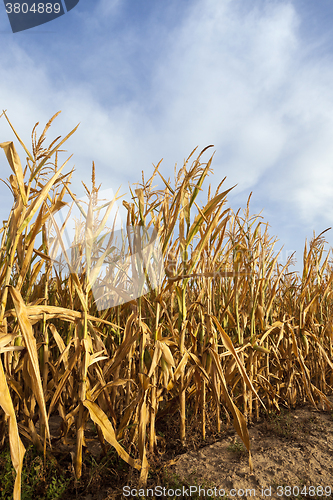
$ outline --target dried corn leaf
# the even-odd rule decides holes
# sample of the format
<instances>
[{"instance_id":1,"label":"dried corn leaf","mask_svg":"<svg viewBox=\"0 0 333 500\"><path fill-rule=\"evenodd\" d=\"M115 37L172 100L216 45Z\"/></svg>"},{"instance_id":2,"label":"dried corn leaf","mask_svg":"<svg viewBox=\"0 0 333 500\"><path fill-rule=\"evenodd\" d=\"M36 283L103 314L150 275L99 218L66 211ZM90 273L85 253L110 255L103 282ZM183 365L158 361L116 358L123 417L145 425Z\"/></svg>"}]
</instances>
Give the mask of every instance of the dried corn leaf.
<instances>
[{"instance_id":1,"label":"dried corn leaf","mask_svg":"<svg viewBox=\"0 0 333 500\"><path fill-rule=\"evenodd\" d=\"M27 206L27 197L24 182L23 172L21 162L19 156L16 151L13 141L7 141L9 142L0 143L0 147L3 148L7 158L9 164L14 173L17 180L20 193L23 205Z\"/></svg>"},{"instance_id":2,"label":"dried corn leaf","mask_svg":"<svg viewBox=\"0 0 333 500\"><path fill-rule=\"evenodd\" d=\"M5 376L1 359L0 360L0 405L5 413L9 418L9 438L11 458L12 463L16 472L16 477L14 487L14 500L21 500L21 478L25 448L19 436L15 412Z\"/></svg>"},{"instance_id":3,"label":"dried corn leaf","mask_svg":"<svg viewBox=\"0 0 333 500\"><path fill-rule=\"evenodd\" d=\"M103 433L104 438L115 448L119 456L131 466L138 470L141 470L141 465L139 461L132 458L128 454L124 449L119 443L116 438L115 432L111 423L104 412L100 408L97 404L88 400L84 400L83 404L88 410L91 418L101 429Z\"/></svg>"},{"instance_id":4,"label":"dried corn leaf","mask_svg":"<svg viewBox=\"0 0 333 500\"><path fill-rule=\"evenodd\" d=\"M47 436L50 441L50 433L46 408L40 373L36 341L33 332L26 310L27 309L24 303L20 292L11 286L9 286L10 293L14 304L20 329L28 352L32 370L31 375L34 383L33 390L35 396L38 402L45 424Z\"/></svg>"}]
</instances>

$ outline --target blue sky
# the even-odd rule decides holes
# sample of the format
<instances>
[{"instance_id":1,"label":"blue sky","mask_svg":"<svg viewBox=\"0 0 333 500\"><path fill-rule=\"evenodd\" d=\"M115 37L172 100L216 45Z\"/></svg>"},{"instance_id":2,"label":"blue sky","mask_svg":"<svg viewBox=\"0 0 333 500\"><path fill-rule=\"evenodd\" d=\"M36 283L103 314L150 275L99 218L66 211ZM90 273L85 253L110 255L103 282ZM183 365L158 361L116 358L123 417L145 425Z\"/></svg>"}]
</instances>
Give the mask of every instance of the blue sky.
<instances>
[{"instance_id":1,"label":"blue sky","mask_svg":"<svg viewBox=\"0 0 333 500\"><path fill-rule=\"evenodd\" d=\"M147 180L162 157L161 174L173 178L174 164L181 166L185 157L198 145L198 150L214 143L213 175L208 178L214 188L226 175L225 188L237 185L227 199L232 209L245 208L248 195L252 190L251 213L261 213L270 226L269 233L278 237L277 250L284 244L281 262L296 249L297 270L301 270L304 241L333 225L333 39L332 34L333 2L328 0L297 0L291 1L251 0L80 0L79 4L67 14L47 24L19 33L12 34L4 5L0 5L0 109L7 109L8 116L28 147L32 128L38 120L40 130L53 114L62 110L48 134L49 143L58 135L64 136L80 122L80 127L67 143L68 153L74 155L68 166L77 168L71 182L77 196L83 196L82 180L90 186L91 164L95 160L98 184L115 191L122 185L121 193L129 193L128 183L140 182L143 169ZM11 194L1 182L0 221L7 219L11 203ZM4 117L0 121L0 142L15 139ZM0 153L0 177L4 179L11 174L4 153ZM325 234L329 245L333 245L333 230ZM23 162L22 149L16 145Z\"/></svg>"}]
</instances>

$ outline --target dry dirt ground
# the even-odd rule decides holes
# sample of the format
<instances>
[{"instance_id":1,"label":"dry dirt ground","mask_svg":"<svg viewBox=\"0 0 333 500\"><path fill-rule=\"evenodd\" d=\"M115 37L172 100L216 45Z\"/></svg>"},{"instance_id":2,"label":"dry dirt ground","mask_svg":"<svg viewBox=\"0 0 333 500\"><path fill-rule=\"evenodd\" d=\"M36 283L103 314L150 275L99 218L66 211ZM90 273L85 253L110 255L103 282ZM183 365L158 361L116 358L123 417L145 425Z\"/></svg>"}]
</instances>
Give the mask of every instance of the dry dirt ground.
<instances>
[{"instance_id":1,"label":"dry dirt ground","mask_svg":"<svg viewBox=\"0 0 333 500\"><path fill-rule=\"evenodd\" d=\"M206 498L213 493L212 498L229 498L263 498L271 500L280 499L333 499L333 411L316 411L311 405L304 405L292 410L282 410L280 414L274 413L249 426L253 468L251 473L249 466L248 454L231 425L220 440L205 446L200 445L184 454L177 453L177 447L167 461L162 455L159 465L159 471L167 471L166 475L168 488L178 489L174 495L154 495L150 492L145 498ZM83 500L109 500L123 498L136 498L131 494L122 496L119 481L114 484L114 477L104 476L100 482L76 494L75 498ZM101 450L100 445L94 440L87 439L89 453L97 458ZM51 435L59 426L58 417L51 417ZM74 440L71 446L64 446L63 452L74 451ZM131 491L137 488L136 479L132 475L131 484ZM159 474L158 484L163 486L163 475ZM153 478L149 482L149 487L154 489ZM333 396L327 397L333 404ZM63 447L58 440L58 449ZM67 500L74 498L67 494ZM199 497L199 486L202 492Z\"/></svg>"},{"instance_id":2,"label":"dry dirt ground","mask_svg":"<svg viewBox=\"0 0 333 500\"><path fill-rule=\"evenodd\" d=\"M307 405L288 412L282 412L249 427L252 451L253 473L250 472L247 453L236 438L235 432L222 440L195 452L187 453L179 457L173 469L180 478L185 479L191 485L206 484L206 496L210 485L217 490L224 490L229 497L240 498L251 498L250 489L252 497L263 498L277 499L282 498L302 498L333 498L333 412L317 411ZM333 403L333 397L327 398Z\"/></svg>"}]
</instances>

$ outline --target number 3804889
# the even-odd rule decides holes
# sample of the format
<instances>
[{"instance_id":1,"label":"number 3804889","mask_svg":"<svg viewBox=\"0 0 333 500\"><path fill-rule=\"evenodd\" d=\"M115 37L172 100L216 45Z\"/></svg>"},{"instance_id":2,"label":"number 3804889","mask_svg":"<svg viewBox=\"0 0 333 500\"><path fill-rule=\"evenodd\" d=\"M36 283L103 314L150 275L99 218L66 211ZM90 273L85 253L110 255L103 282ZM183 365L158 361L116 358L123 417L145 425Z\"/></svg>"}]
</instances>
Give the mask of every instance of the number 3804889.
<instances>
[{"instance_id":1,"label":"number 3804889","mask_svg":"<svg viewBox=\"0 0 333 500\"><path fill-rule=\"evenodd\" d=\"M36 14L41 14L45 13L49 14L53 13L58 14L61 9L60 3L54 3L56 4L48 3L44 3L41 2L37 3L33 3L29 9L28 3L6 3L6 10L7 14L13 13L18 14L22 13L25 14L29 12Z\"/></svg>"}]
</instances>

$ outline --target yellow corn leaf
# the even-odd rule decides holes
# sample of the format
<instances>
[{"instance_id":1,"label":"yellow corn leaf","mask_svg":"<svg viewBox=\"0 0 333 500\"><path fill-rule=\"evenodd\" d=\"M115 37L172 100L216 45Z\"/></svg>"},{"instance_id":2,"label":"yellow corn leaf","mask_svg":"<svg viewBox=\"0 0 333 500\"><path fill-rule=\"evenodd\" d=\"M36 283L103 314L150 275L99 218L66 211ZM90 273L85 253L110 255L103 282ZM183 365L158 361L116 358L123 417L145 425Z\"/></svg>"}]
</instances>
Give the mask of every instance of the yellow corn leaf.
<instances>
[{"instance_id":1,"label":"yellow corn leaf","mask_svg":"<svg viewBox=\"0 0 333 500\"><path fill-rule=\"evenodd\" d=\"M141 470L141 465L139 461L130 457L124 449L119 443L116 438L115 432L111 423L105 414L97 404L88 400L84 400L83 404L88 410L91 418L101 429L103 433L104 438L115 448L119 456L132 467L138 470Z\"/></svg>"},{"instance_id":2,"label":"yellow corn leaf","mask_svg":"<svg viewBox=\"0 0 333 500\"><path fill-rule=\"evenodd\" d=\"M17 334L8 334L0 336L0 353L1 351L2 353L1 349L4 347L13 340L17 337Z\"/></svg>"},{"instance_id":3,"label":"yellow corn leaf","mask_svg":"<svg viewBox=\"0 0 333 500\"><path fill-rule=\"evenodd\" d=\"M14 487L14 491L13 500L21 500L21 477L24 455L26 450L19 436L15 412L4 372L1 357L0 360L0 405L5 413L9 418L9 438L11 458L12 463L16 472L16 477Z\"/></svg>"},{"instance_id":4,"label":"yellow corn leaf","mask_svg":"<svg viewBox=\"0 0 333 500\"><path fill-rule=\"evenodd\" d=\"M100 383L99 381L98 384L96 384L94 388L91 392L91 401L95 401L98 397L104 390L105 388L110 387L117 387L126 385L129 382L133 382L135 385L135 382L131 379L117 379L117 380L106 383L104 383L102 387L97 387Z\"/></svg>"},{"instance_id":5,"label":"yellow corn leaf","mask_svg":"<svg viewBox=\"0 0 333 500\"><path fill-rule=\"evenodd\" d=\"M214 217L209 225L206 229L204 236L201 239L193 252L190 265L188 272L191 273L195 267L196 264L200 257L201 253L203 249L207 244L212 232L215 227L216 223L219 219L220 213L219 213L221 208L220 207L214 216ZM229 218L229 216L227 216L224 220L225 225L226 225Z\"/></svg>"},{"instance_id":6,"label":"yellow corn leaf","mask_svg":"<svg viewBox=\"0 0 333 500\"><path fill-rule=\"evenodd\" d=\"M206 177L212 161L213 156L212 156L207 164L200 177L194 189L190 200L189 201L189 209L191 208L198 194L201 189L202 184L205 178ZM213 147L213 145L209 145L200 153L199 158L203 153L206 150L211 147ZM192 153L196 150L193 150L192 152Z\"/></svg>"},{"instance_id":7,"label":"yellow corn leaf","mask_svg":"<svg viewBox=\"0 0 333 500\"><path fill-rule=\"evenodd\" d=\"M31 162L33 162L33 158L28 150L19 136L8 118L5 111L3 111L3 113L7 120L15 135L18 140L25 151L27 155Z\"/></svg>"},{"instance_id":8,"label":"yellow corn leaf","mask_svg":"<svg viewBox=\"0 0 333 500\"><path fill-rule=\"evenodd\" d=\"M161 346L159 341L157 341L154 348L154 352L150 368L148 375L148 377L151 377L154 372L156 367L158 364L162 354Z\"/></svg>"},{"instance_id":9,"label":"yellow corn leaf","mask_svg":"<svg viewBox=\"0 0 333 500\"><path fill-rule=\"evenodd\" d=\"M202 215L200 214L197 215L189 231L186 241L186 244L188 247L197 232L198 232L205 218L209 217L214 210L217 206L235 186L217 195L211 200L208 203L204 208L202 212Z\"/></svg>"},{"instance_id":10,"label":"yellow corn leaf","mask_svg":"<svg viewBox=\"0 0 333 500\"><path fill-rule=\"evenodd\" d=\"M163 356L165 360L170 366L175 367L175 363L171 352L169 348L165 343L161 341L160 341L155 342L160 344L159 345L163 353Z\"/></svg>"},{"instance_id":11,"label":"yellow corn leaf","mask_svg":"<svg viewBox=\"0 0 333 500\"><path fill-rule=\"evenodd\" d=\"M321 352L327 362L333 371L333 364L326 352L322 346L321 343L315 334L311 333L312 332L305 331L305 333L309 335L315 340L316 344L316 345Z\"/></svg>"},{"instance_id":12,"label":"yellow corn leaf","mask_svg":"<svg viewBox=\"0 0 333 500\"><path fill-rule=\"evenodd\" d=\"M252 383L249 378L243 365L236 351L230 338L224 330L216 317L212 315L212 317L221 335L223 343L227 349L231 352L237 363L242 375L242 377L246 384L248 388L252 390L261 403L264 408L267 409L257 393Z\"/></svg>"},{"instance_id":13,"label":"yellow corn leaf","mask_svg":"<svg viewBox=\"0 0 333 500\"><path fill-rule=\"evenodd\" d=\"M104 215L102 220L99 225L94 234L94 236L96 239L104 228L109 216L112 209L116 201L122 197L124 195L118 196L117 196L120 190L120 186L119 188L111 201L108 205L108 207Z\"/></svg>"},{"instance_id":14,"label":"yellow corn leaf","mask_svg":"<svg viewBox=\"0 0 333 500\"><path fill-rule=\"evenodd\" d=\"M62 355L66 348L65 344L62 338L54 325L55 324L49 323L48 326L51 331L59 349L59 350ZM68 361L68 350L67 353L65 357L64 358L64 364L66 369L67 369Z\"/></svg>"},{"instance_id":15,"label":"yellow corn leaf","mask_svg":"<svg viewBox=\"0 0 333 500\"><path fill-rule=\"evenodd\" d=\"M0 144L0 146L4 149L8 162L16 177L22 201L25 206L27 205L27 198L24 184L24 180L22 167L19 156L16 151L13 141L9 141Z\"/></svg>"},{"instance_id":16,"label":"yellow corn leaf","mask_svg":"<svg viewBox=\"0 0 333 500\"><path fill-rule=\"evenodd\" d=\"M173 203L175 204L174 213L172 218L173 219L169 221L168 228L168 232L165 238L164 237L164 242L162 248L162 252L164 256L171 236L174 230L175 225L178 217L181 201L181 199L183 195L184 188L184 184L183 184L180 189Z\"/></svg>"},{"instance_id":17,"label":"yellow corn leaf","mask_svg":"<svg viewBox=\"0 0 333 500\"><path fill-rule=\"evenodd\" d=\"M138 339L139 333L138 331L134 331L131 336L132 328L131 330L132 324L136 316L134 312L127 320L126 324L124 337L123 341L116 351L114 355L110 361L106 365L103 369L103 372L104 378L108 372L113 372L126 356L133 343Z\"/></svg>"},{"instance_id":18,"label":"yellow corn leaf","mask_svg":"<svg viewBox=\"0 0 333 500\"><path fill-rule=\"evenodd\" d=\"M69 376L71 375L73 368L77 361L81 352L81 346L79 345L69 362L68 367L66 370L57 386L57 388L54 394L49 408L48 415L50 416L54 407L56 404L59 398L65 384ZM69 344L66 349L68 348L70 344Z\"/></svg>"},{"instance_id":19,"label":"yellow corn leaf","mask_svg":"<svg viewBox=\"0 0 333 500\"><path fill-rule=\"evenodd\" d=\"M194 361L196 365L209 383L210 379L209 376L204 368L201 363L199 358L194 354L190 352L188 352L188 354L193 361Z\"/></svg>"},{"instance_id":20,"label":"yellow corn leaf","mask_svg":"<svg viewBox=\"0 0 333 500\"><path fill-rule=\"evenodd\" d=\"M139 204L139 208L140 220L143 221L144 219L144 192L142 188L138 189L135 189L135 192L138 198Z\"/></svg>"},{"instance_id":21,"label":"yellow corn leaf","mask_svg":"<svg viewBox=\"0 0 333 500\"><path fill-rule=\"evenodd\" d=\"M254 350L267 354L270 354L270 350L261 346L257 344L255 344L252 346Z\"/></svg>"},{"instance_id":22,"label":"yellow corn leaf","mask_svg":"<svg viewBox=\"0 0 333 500\"><path fill-rule=\"evenodd\" d=\"M29 235L31 239L26 252L24 260L21 267L19 279L16 288L20 290L28 269L31 264L31 260L35 239L39 231L41 226L42 216L42 210L40 210L36 221L34 224L32 231ZM31 287L31 278L29 284Z\"/></svg>"},{"instance_id":23,"label":"yellow corn leaf","mask_svg":"<svg viewBox=\"0 0 333 500\"><path fill-rule=\"evenodd\" d=\"M279 321L275 321L265 332L262 336L259 341L260 344L262 344L264 340L268 337L269 334L277 328L281 328L283 326L283 322Z\"/></svg>"},{"instance_id":24,"label":"yellow corn leaf","mask_svg":"<svg viewBox=\"0 0 333 500\"><path fill-rule=\"evenodd\" d=\"M318 394L322 402L324 402L327 410L333 410L333 403L327 398L325 394L312 384L311 383L311 388Z\"/></svg>"},{"instance_id":25,"label":"yellow corn leaf","mask_svg":"<svg viewBox=\"0 0 333 500\"><path fill-rule=\"evenodd\" d=\"M18 234L21 234L25 228L30 222L36 213L39 208L45 200L52 186L55 182L68 160L55 172L55 173L51 179L47 182L39 194L39 195L30 206L27 211L25 218L21 225L18 229Z\"/></svg>"},{"instance_id":26,"label":"yellow corn leaf","mask_svg":"<svg viewBox=\"0 0 333 500\"><path fill-rule=\"evenodd\" d=\"M175 381L179 378L180 374L185 372L185 367L187 363L188 357L188 352L186 351L183 356L174 373L174 379Z\"/></svg>"},{"instance_id":27,"label":"yellow corn leaf","mask_svg":"<svg viewBox=\"0 0 333 500\"><path fill-rule=\"evenodd\" d=\"M85 227L85 251L86 255L85 255L87 266L87 272L89 273L90 272L91 262L91 253L94 241L93 232L94 219L93 212L93 198L94 197L90 196L88 209Z\"/></svg>"},{"instance_id":28,"label":"yellow corn leaf","mask_svg":"<svg viewBox=\"0 0 333 500\"><path fill-rule=\"evenodd\" d=\"M38 305L40 306L26 306L26 314L30 320L35 319L43 319L43 315L45 314L47 319L53 317L61 319L66 321L73 322L77 319L82 319L82 312L76 311L69 309L61 307L56 306ZM87 314L87 319L91 321L100 322L109 325L118 329L123 329L115 324L101 318L95 317ZM16 311L12 309L5 312L5 317L16 315Z\"/></svg>"},{"instance_id":29,"label":"yellow corn leaf","mask_svg":"<svg viewBox=\"0 0 333 500\"><path fill-rule=\"evenodd\" d=\"M250 448L250 441L246 421L243 415L236 406L230 397L227 389L226 384L221 367L219 357L217 353L211 349L208 349L212 355L214 364L220 379L224 395L228 406L233 415L234 419L234 426L236 431L242 440L246 447L249 453L249 463L251 471L253 470Z\"/></svg>"},{"instance_id":30,"label":"yellow corn leaf","mask_svg":"<svg viewBox=\"0 0 333 500\"><path fill-rule=\"evenodd\" d=\"M89 275L89 281L87 287L87 293L88 293L94 284L97 278L100 273L102 266L107 256L111 253L117 248L113 246L114 247L108 248L103 252L103 253L98 259L91 272Z\"/></svg>"},{"instance_id":31,"label":"yellow corn leaf","mask_svg":"<svg viewBox=\"0 0 333 500\"><path fill-rule=\"evenodd\" d=\"M25 347L23 346L10 346L6 347L0 348L0 353L8 352L13 351L17 351L25 349Z\"/></svg>"},{"instance_id":32,"label":"yellow corn leaf","mask_svg":"<svg viewBox=\"0 0 333 500\"><path fill-rule=\"evenodd\" d=\"M104 350L93 354L94 355L90 355L88 365L88 367L92 366L95 363L102 360L109 359L109 357L107 356L99 356L99 354L104 353Z\"/></svg>"},{"instance_id":33,"label":"yellow corn leaf","mask_svg":"<svg viewBox=\"0 0 333 500\"><path fill-rule=\"evenodd\" d=\"M72 343L75 343L75 339L74 339L72 340L71 340L63 351L61 351L61 354L57 361L55 365L56 368L58 368L61 364L63 361L65 368L66 371L68 367L68 357L69 351L72 345Z\"/></svg>"},{"instance_id":34,"label":"yellow corn leaf","mask_svg":"<svg viewBox=\"0 0 333 500\"><path fill-rule=\"evenodd\" d=\"M131 402L125 410L122 419L121 419L117 433L117 439L122 439L123 434L124 430L127 426L129 421L141 398L140 394L138 397Z\"/></svg>"},{"instance_id":35,"label":"yellow corn leaf","mask_svg":"<svg viewBox=\"0 0 333 500\"><path fill-rule=\"evenodd\" d=\"M172 378L172 373L171 368L162 356L161 361L161 368L163 373L164 387L167 389L170 376L170 374Z\"/></svg>"},{"instance_id":36,"label":"yellow corn leaf","mask_svg":"<svg viewBox=\"0 0 333 500\"><path fill-rule=\"evenodd\" d=\"M145 392L139 414L139 435L138 446L142 464L139 483L139 487L144 487L147 483L148 474L149 470L148 463L146 455L146 447L145 443L146 437L146 429L148 421L149 416L149 412L147 410L146 400L147 392Z\"/></svg>"},{"instance_id":37,"label":"yellow corn leaf","mask_svg":"<svg viewBox=\"0 0 333 500\"><path fill-rule=\"evenodd\" d=\"M30 324L26 310L27 309L24 303L20 292L11 286L9 286L10 293L15 307L18 323L27 348L32 369L33 389L34 394L39 405L44 421L48 438L50 439L50 434L47 414L39 366L37 347L31 324Z\"/></svg>"},{"instance_id":38,"label":"yellow corn leaf","mask_svg":"<svg viewBox=\"0 0 333 500\"><path fill-rule=\"evenodd\" d=\"M304 383L304 387L307 394L313 406L317 409L317 407L312 395L311 388L313 385L310 381L310 373L309 369L305 366L304 360L298 348L297 350L297 355L302 371L301 375Z\"/></svg>"}]
</instances>

